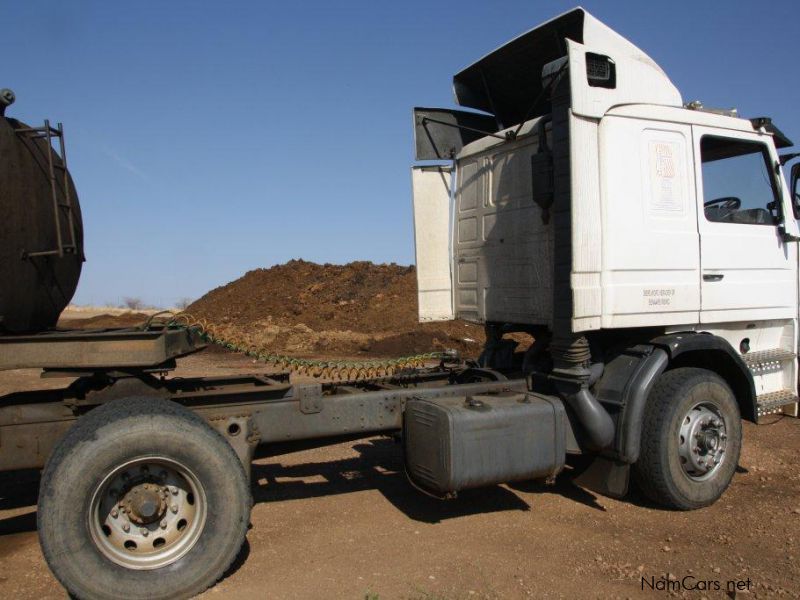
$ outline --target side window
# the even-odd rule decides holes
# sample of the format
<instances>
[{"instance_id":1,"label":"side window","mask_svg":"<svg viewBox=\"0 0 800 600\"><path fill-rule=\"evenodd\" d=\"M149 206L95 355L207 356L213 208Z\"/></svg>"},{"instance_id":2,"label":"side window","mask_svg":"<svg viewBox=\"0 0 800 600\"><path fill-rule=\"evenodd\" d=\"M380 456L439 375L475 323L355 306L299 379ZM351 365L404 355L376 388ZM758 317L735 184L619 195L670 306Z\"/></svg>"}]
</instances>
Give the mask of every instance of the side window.
<instances>
[{"instance_id":1,"label":"side window","mask_svg":"<svg viewBox=\"0 0 800 600\"><path fill-rule=\"evenodd\" d=\"M776 192L767 149L762 143L712 136L703 136L701 140L701 154L705 217L708 221L726 223L761 225L775 225L778 221L779 197Z\"/></svg>"}]
</instances>

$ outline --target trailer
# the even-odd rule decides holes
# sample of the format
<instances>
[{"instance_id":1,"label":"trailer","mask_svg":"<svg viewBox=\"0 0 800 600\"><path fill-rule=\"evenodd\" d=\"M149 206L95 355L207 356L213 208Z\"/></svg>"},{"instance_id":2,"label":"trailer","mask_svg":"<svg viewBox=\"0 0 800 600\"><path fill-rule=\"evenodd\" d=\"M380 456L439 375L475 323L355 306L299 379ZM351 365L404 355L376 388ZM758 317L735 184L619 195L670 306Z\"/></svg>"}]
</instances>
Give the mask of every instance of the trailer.
<instances>
[{"instance_id":1,"label":"trailer","mask_svg":"<svg viewBox=\"0 0 800 600\"><path fill-rule=\"evenodd\" d=\"M732 480L741 447L741 422L776 412L797 416L799 169L795 165L788 187L781 168L796 155L778 153L792 144L767 117L749 119L684 100L662 69L645 53L582 9L574 9L513 40L455 75L454 90L462 109L415 108L416 160L412 174L420 321L463 319L485 324L488 342L477 362L443 355L435 362L373 377L296 383L289 372L222 377L175 377L176 360L219 340L187 322L154 320L137 329L59 331L55 321L74 291L83 258L80 208L66 165L61 127L32 128L4 116L0 121L0 147L11 159L0 171L10 216L0 234L0 278L20 285L0 287L0 369L39 368L46 377L71 377L72 383L59 391L13 393L0 398L0 471L43 467L38 510L39 537L47 563L70 594L83 598L187 598L214 584L238 554L250 520L250 462L260 451L385 434L402 441L406 470L413 487L444 500L468 488L559 475L569 454L592 457L578 483L597 492L622 498L633 480L653 501L677 510L699 509L717 501ZM528 334L534 342L520 353L509 333ZM14 96L1 92L3 111Z\"/></svg>"}]
</instances>

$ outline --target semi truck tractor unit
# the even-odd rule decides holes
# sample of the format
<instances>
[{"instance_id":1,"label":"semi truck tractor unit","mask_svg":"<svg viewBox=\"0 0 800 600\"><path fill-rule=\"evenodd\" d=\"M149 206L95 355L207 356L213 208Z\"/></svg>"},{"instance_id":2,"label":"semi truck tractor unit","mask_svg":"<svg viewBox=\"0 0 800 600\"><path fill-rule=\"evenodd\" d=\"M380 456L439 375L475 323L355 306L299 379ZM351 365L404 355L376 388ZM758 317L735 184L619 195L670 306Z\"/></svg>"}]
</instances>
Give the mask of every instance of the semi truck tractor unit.
<instances>
[{"instance_id":1,"label":"semi truck tractor unit","mask_svg":"<svg viewBox=\"0 0 800 600\"><path fill-rule=\"evenodd\" d=\"M252 458L382 434L400 441L411 486L445 501L465 489L558 476L572 455L589 457L576 484L607 496L625 497L632 482L655 502L673 509L700 509L722 496L737 468L743 424L775 412L797 417L798 225L797 166L788 186L782 172L791 143L767 117L749 118L684 100L662 69L638 48L579 7L523 34L458 73L453 81L458 109L416 108L413 112L416 160L411 172L420 321L462 319L485 325L488 340L476 361L440 352L433 361L321 379L292 379L290 370L223 377L176 377L176 361L215 342L246 353L247 349L221 339L214 328L186 317L158 316L135 328L84 330L58 329L56 319L75 292L84 256L80 206L67 166L62 126L31 127L5 115L15 95L0 90L0 202L7 217L0 225L0 369L37 368L47 377L65 378L61 389L19 391L0 397L0 470L42 469L37 521L42 551L53 573L71 595L82 598L169 598L193 596L214 584L234 561L245 539L251 510L250 469Z\"/></svg>"}]
</instances>

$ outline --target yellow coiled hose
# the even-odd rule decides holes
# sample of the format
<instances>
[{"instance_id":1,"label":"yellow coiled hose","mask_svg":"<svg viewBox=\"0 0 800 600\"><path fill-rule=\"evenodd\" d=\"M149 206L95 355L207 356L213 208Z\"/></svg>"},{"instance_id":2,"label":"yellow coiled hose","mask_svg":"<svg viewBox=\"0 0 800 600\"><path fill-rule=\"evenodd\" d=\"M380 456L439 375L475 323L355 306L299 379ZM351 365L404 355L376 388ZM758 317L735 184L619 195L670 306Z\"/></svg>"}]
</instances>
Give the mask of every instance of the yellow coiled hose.
<instances>
[{"instance_id":1,"label":"yellow coiled hose","mask_svg":"<svg viewBox=\"0 0 800 600\"><path fill-rule=\"evenodd\" d=\"M193 330L206 342L217 345L276 367L319 378L350 381L391 376L404 369L424 367L426 362L443 358L444 352L432 352L391 359L379 359L363 361L312 360L271 353L266 346L251 343L229 327L218 325L185 312L175 314L167 311L151 315L144 327L149 328L157 317L169 315L166 326L178 326Z\"/></svg>"}]
</instances>

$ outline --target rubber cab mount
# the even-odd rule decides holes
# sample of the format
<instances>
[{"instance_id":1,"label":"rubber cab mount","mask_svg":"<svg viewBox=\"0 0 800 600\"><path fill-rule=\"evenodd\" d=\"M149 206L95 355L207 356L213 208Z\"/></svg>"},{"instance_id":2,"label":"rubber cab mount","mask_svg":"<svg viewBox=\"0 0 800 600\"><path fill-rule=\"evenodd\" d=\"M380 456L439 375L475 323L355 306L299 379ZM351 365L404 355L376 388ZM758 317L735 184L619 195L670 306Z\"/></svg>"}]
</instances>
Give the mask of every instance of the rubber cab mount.
<instances>
[{"instance_id":1,"label":"rubber cab mount","mask_svg":"<svg viewBox=\"0 0 800 600\"><path fill-rule=\"evenodd\" d=\"M125 398L102 405L80 418L59 443L46 463L41 482L38 509L38 530L43 553L53 573L71 595L80 598L113 598L148 599L189 598L212 586L233 562L245 539L252 501L245 470L230 445L200 417L174 402L151 398Z\"/></svg>"}]
</instances>

